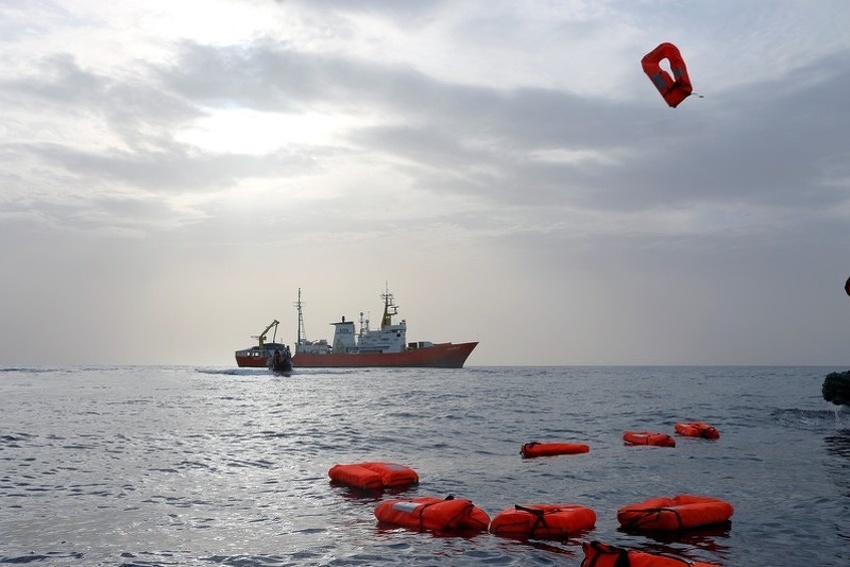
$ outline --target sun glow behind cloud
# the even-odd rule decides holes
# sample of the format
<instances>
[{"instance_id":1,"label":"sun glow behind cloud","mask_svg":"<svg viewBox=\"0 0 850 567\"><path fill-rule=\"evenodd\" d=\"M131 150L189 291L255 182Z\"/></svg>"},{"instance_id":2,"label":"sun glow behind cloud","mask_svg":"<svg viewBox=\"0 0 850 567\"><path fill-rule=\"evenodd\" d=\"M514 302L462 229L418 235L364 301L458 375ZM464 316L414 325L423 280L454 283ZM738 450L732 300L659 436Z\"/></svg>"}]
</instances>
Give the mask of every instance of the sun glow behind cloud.
<instances>
[{"instance_id":1,"label":"sun glow behind cloud","mask_svg":"<svg viewBox=\"0 0 850 567\"><path fill-rule=\"evenodd\" d=\"M267 154L287 145L307 145L316 146L336 144L340 142L340 134L351 125L351 119L335 117L315 113L297 114L299 115L262 112L249 109L209 109L206 116L197 120L177 134L177 140L197 147L203 150L225 153L246 154Z\"/></svg>"}]
</instances>

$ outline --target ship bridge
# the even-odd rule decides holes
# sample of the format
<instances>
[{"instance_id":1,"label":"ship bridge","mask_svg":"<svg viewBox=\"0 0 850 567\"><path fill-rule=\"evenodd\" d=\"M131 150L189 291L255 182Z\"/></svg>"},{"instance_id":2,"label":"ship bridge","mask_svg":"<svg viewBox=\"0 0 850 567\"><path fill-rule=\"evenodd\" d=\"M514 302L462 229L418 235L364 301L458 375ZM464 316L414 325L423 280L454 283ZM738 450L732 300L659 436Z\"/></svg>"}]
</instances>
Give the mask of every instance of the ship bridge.
<instances>
[{"instance_id":1,"label":"ship bridge","mask_svg":"<svg viewBox=\"0 0 850 567\"><path fill-rule=\"evenodd\" d=\"M397 352L404 352L406 343L406 323L403 319L400 323L384 326L380 331L367 331L361 334L359 341L358 348L360 352L382 352L386 353Z\"/></svg>"}]
</instances>

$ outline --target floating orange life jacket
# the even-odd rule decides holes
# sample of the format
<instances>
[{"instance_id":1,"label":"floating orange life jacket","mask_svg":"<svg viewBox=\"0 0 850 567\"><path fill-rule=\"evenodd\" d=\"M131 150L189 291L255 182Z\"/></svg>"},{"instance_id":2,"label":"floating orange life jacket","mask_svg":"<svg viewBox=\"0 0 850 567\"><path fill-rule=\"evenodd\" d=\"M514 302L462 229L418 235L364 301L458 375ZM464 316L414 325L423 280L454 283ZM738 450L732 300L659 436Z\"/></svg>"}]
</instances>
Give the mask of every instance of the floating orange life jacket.
<instances>
[{"instance_id":1,"label":"floating orange life jacket","mask_svg":"<svg viewBox=\"0 0 850 567\"><path fill-rule=\"evenodd\" d=\"M627 431L623 433L623 441L629 445L649 445L669 447L675 447L675 440L669 435L664 433L643 431L641 432L631 431Z\"/></svg>"},{"instance_id":2,"label":"floating orange life jacket","mask_svg":"<svg viewBox=\"0 0 850 567\"><path fill-rule=\"evenodd\" d=\"M513 508L505 509L495 516L490 523L489 533L502 537L561 540L573 536L582 531L592 529L596 521L596 515L594 511L584 506L569 504L530 504L526 505L517 505Z\"/></svg>"},{"instance_id":3,"label":"floating orange life jacket","mask_svg":"<svg viewBox=\"0 0 850 567\"><path fill-rule=\"evenodd\" d=\"M419 482L418 474L411 468L398 464L386 462L366 462L350 464L337 464L327 472L332 481L352 487L364 490L380 490L384 488L393 488L411 485Z\"/></svg>"},{"instance_id":4,"label":"floating orange life jacket","mask_svg":"<svg viewBox=\"0 0 850 567\"><path fill-rule=\"evenodd\" d=\"M581 543L585 557L579 567L719 567L715 564L693 561L678 557L667 555L662 555L635 550L629 550L595 541Z\"/></svg>"},{"instance_id":5,"label":"floating orange life jacket","mask_svg":"<svg viewBox=\"0 0 850 567\"><path fill-rule=\"evenodd\" d=\"M433 497L422 497L409 500L388 500L381 503L375 508L374 513L379 522L418 531L429 531L441 533L450 532L479 532L487 529L490 519L486 512L475 506L469 500L450 497L444 499Z\"/></svg>"},{"instance_id":6,"label":"floating orange life jacket","mask_svg":"<svg viewBox=\"0 0 850 567\"><path fill-rule=\"evenodd\" d=\"M733 506L721 499L695 495L682 494L672 497L659 497L621 507L617 513L617 519L623 529L630 531L674 531L711 525L729 521L734 512Z\"/></svg>"},{"instance_id":7,"label":"floating orange life jacket","mask_svg":"<svg viewBox=\"0 0 850 567\"><path fill-rule=\"evenodd\" d=\"M550 456L566 454L577 454L589 452L590 448L588 445L579 443L556 442L550 443L531 442L523 445L520 452L523 458L531 458L543 456Z\"/></svg>"},{"instance_id":8,"label":"floating orange life jacket","mask_svg":"<svg viewBox=\"0 0 850 567\"><path fill-rule=\"evenodd\" d=\"M684 436L705 438L706 439L719 439L720 435L717 429L703 422L679 422L674 425L675 432L680 435Z\"/></svg>"}]
</instances>

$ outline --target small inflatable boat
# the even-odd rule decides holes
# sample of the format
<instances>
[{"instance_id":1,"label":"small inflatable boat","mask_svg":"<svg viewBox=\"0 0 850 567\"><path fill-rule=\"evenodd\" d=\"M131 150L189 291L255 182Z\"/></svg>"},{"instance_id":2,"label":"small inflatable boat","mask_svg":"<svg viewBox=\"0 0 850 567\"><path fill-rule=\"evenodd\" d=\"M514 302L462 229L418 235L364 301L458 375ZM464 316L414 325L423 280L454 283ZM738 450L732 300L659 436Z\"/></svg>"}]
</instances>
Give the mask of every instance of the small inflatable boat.
<instances>
[{"instance_id":1,"label":"small inflatable boat","mask_svg":"<svg viewBox=\"0 0 850 567\"><path fill-rule=\"evenodd\" d=\"M582 542L582 548L585 556L580 567L720 567L715 564L693 561L670 555L663 555L636 550L631 550L613 546L596 541Z\"/></svg>"},{"instance_id":2,"label":"small inflatable boat","mask_svg":"<svg viewBox=\"0 0 850 567\"><path fill-rule=\"evenodd\" d=\"M728 522L734 512L733 506L721 499L695 495L682 494L672 497L659 497L621 507L617 513L617 519L623 529L627 531L647 532L656 531L675 531Z\"/></svg>"},{"instance_id":3,"label":"small inflatable boat","mask_svg":"<svg viewBox=\"0 0 850 567\"><path fill-rule=\"evenodd\" d=\"M627 431L623 433L623 439L626 445L648 445L668 447L675 447L675 441L670 435L662 433L644 431L640 432L632 431Z\"/></svg>"},{"instance_id":4,"label":"small inflatable boat","mask_svg":"<svg viewBox=\"0 0 850 567\"><path fill-rule=\"evenodd\" d=\"M285 346L282 351L281 349L275 349L273 356L268 359L268 367L274 374L287 376L291 375L293 367L291 353L289 347Z\"/></svg>"},{"instance_id":5,"label":"small inflatable boat","mask_svg":"<svg viewBox=\"0 0 850 567\"><path fill-rule=\"evenodd\" d=\"M381 503L373 511L380 524L403 527L411 530L444 533L462 533L479 532L487 529L490 519L486 512L475 506L471 501L450 496L444 499L426 496L409 500L388 500Z\"/></svg>"},{"instance_id":6,"label":"small inflatable boat","mask_svg":"<svg viewBox=\"0 0 850 567\"><path fill-rule=\"evenodd\" d=\"M523 458L533 458L543 456L550 456L568 454L579 454L589 452L590 448L588 445L579 443L557 442L544 443L536 442L531 442L523 445L520 452Z\"/></svg>"},{"instance_id":7,"label":"small inflatable boat","mask_svg":"<svg viewBox=\"0 0 850 567\"><path fill-rule=\"evenodd\" d=\"M497 536L524 539L541 539L560 540L569 538L583 531L591 529L595 526L596 516L594 511L583 506L568 504L529 504L527 505L517 505L513 508L505 509L495 516L490 523L489 532Z\"/></svg>"},{"instance_id":8,"label":"small inflatable boat","mask_svg":"<svg viewBox=\"0 0 850 567\"><path fill-rule=\"evenodd\" d=\"M682 436L703 438L708 439L719 439L720 435L717 429L703 422L679 422L674 424L674 429L677 434Z\"/></svg>"},{"instance_id":9,"label":"small inflatable boat","mask_svg":"<svg viewBox=\"0 0 850 567\"><path fill-rule=\"evenodd\" d=\"M349 464L337 464L328 471L329 478L334 482L363 490L380 490L386 488L396 488L408 486L419 482L419 476L413 469L399 464L387 462L365 462Z\"/></svg>"}]
</instances>

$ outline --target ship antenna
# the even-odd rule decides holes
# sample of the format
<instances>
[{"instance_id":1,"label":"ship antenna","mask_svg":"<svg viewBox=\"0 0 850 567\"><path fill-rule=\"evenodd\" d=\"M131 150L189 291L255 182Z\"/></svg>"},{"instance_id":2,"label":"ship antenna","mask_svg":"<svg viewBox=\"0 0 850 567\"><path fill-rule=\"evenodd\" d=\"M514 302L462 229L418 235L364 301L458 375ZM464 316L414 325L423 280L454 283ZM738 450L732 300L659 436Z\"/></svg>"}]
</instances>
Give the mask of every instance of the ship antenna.
<instances>
[{"instance_id":1,"label":"ship antenna","mask_svg":"<svg viewBox=\"0 0 850 567\"><path fill-rule=\"evenodd\" d=\"M302 336L305 342L306 340L306 333L304 327L302 308L304 304L301 300L301 289L299 286L298 291L298 298L294 305L297 309L298 316L297 339L297 344L302 344Z\"/></svg>"}]
</instances>

